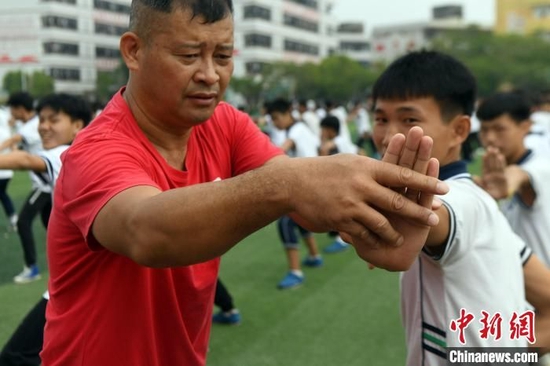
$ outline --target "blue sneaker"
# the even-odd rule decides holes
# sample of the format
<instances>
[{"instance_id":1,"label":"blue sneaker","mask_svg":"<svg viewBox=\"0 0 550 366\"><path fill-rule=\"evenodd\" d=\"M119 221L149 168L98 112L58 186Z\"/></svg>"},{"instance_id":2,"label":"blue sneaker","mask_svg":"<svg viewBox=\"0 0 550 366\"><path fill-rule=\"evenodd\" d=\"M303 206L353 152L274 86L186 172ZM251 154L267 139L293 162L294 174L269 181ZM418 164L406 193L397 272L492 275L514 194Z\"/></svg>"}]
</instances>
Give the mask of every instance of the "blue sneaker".
<instances>
[{"instance_id":1,"label":"blue sneaker","mask_svg":"<svg viewBox=\"0 0 550 366\"><path fill-rule=\"evenodd\" d=\"M277 287L279 288L277 289L289 289L299 287L304 281L304 276L299 276L291 272L289 272L279 283Z\"/></svg>"},{"instance_id":2,"label":"blue sneaker","mask_svg":"<svg viewBox=\"0 0 550 366\"><path fill-rule=\"evenodd\" d=\"M241 316L238 310L231 310L233 311L225 312L221 311L213 315L212 319L213 323L221 324L226 325L236 325L240 324L241 320Z\"/></svg>"},{"instance_id":3,"label":"blue sneaker","mask_svg":"<svg viewBox=\"0 0 550 366\"><path fill-rule=\"evenodd\" d=\"M341 252L349 248L350 245L344 242L336 240L333 243L328 246L324 248L324 252L329 254Z\"/></svg>"},{"instance_id":4,"label":"blue sneaker","mask_svg":"<svg viewBox=\"0 0 550 366\"><path fill-rule=\"evenodd\" d=\"M319 256L317 257L312 257L308 256L303 260L302 264L305 266L312 267L319 267L323 265L323 258Z\"/></svg>"},{"instance_id":5,"label":"blue sneaker","mask_svg":"<svg viewBox=\"0 0 550 366\"><path fill-rule=\"evenodd\" d=\"M25 266L22 272L16 276L14 278L14 282L18 284L24 284L41 279L41 275L40 274L37 265L32 265L31 267L27 267Z\"/></svg>"}]
</instances>

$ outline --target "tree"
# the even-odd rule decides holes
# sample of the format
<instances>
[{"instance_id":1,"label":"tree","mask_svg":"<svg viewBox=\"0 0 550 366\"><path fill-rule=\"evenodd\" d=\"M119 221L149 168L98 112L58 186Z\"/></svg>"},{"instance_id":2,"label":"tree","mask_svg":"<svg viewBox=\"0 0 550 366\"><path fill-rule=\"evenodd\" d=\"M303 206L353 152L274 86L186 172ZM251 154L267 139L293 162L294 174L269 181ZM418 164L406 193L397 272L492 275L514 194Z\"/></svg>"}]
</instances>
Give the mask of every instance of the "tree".
<instances>
[{"instance_id":1,"label":"tree","mask_svg":"<svg viewBox=\"0 0 550 366\"><path fill-rule=\"evenodd\" d=\"M452 55L466 64L477 78L479 92L481 96L490 94L506 86L529 89L544 89L550 87L550 63L548 62L550 53L550 43L534 35L529 36L511 35L496 35L473 27L466 30L458 31L448 31L439 36L433 43L434 49Z\"/></svg>"},{"instance_id":2,"label":"tree","mask_svg":"<svg viewBox=\"0 0 550 366\"><path fill-rule=\"evenodd\" d=\"M115 70L111 71L97 71L96 88L96 93L99 100L109 100L116 91L121 87L126 84L129 76L129 71L126 66L122 59L120 59L119 65Z\"/></svg>"},{"instance_id":3,"label":"tree","mask_svg":"<svg viewBox=\"0 0 550 366\"><path fill-rule=\"evenodd\" d=\"M42 97L54 92L54 81L52 77L41 71L35 71L30 75L21 71L8 72L4 77L3 82L3 88L10 94L24 90L27 91L35 97Z\"/></svg>"}]
</instances>

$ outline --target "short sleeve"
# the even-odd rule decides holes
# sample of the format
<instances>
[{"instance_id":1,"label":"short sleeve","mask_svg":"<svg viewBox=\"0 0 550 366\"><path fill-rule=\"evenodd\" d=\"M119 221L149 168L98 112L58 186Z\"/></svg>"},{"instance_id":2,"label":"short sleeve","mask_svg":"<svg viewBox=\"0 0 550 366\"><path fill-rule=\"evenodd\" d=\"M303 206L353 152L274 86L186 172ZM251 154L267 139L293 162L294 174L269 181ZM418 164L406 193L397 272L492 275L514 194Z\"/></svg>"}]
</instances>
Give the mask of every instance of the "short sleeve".
<instances>
[{"instance_id":1,"label":"short sleeve","mask_svg":"<svg viewBox=\"0 0 550 366\"><path fill-rule=\"evenodd\" d=\"M128 139L118 138L120 139L95 139L89 140L77 146L72 146L62 157L63 168L58 180L56 190L61 190L62 202L62 209L68 218L79 230L84 238L88 241L88 245L92 247L96 242L90 243L91 236L90 229L97 215L107 202L121 192L131 187L143 185L156 187L160 189L148 172L145 153L134 143Z\"/></svg>"},{"instance_id":2,"label":"short sleeve","mask_svg":"<svg viewBox=\"0 0 550 366\"><path fill-rule=\"evenodd\" d=\"M232 149L231 153L232 159L232 175L235 176L259 167L274 157L278 156L283 154L282 150L272 144L268 136L261 131L254 123L248 115L237 110L227 110L228 117L234 119L234 127L232 139Z\"/></svg>"}]
</instances>

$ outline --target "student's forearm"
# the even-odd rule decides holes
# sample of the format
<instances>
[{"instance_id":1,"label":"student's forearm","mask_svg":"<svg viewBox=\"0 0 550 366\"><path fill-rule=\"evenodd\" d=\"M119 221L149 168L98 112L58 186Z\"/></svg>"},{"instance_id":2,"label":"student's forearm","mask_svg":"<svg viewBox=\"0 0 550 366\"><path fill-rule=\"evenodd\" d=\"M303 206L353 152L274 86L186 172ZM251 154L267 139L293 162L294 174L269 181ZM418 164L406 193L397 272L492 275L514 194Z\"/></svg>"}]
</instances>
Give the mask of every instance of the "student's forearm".
<instances>
[{"instance_id":1,"label":"student's forearm","mask_svg":"<svg viewBox=\"0 0 550 366\"><path fill-rule=\"evenodd\" d=\"M46 171L46 165L44 161L39 157L35 155L30 154L24 151L14 151L14 152L2 155L0 155L0 169L26 170L30 170L38 172L42 172Z\"/></svg>"}]
</instances>

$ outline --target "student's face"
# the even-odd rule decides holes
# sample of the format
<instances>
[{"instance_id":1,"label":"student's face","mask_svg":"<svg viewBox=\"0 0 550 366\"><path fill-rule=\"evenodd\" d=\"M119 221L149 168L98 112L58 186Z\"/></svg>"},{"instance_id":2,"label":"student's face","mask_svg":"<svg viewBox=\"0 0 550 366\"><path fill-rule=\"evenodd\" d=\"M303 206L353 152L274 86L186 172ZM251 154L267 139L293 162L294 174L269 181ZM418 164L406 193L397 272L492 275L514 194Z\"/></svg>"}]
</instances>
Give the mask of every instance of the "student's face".
<instances>
[{"instance_id":1,"label":"student's face","mask_svg":"<svg viewBox=\"0 0 550 366\"><path fill-rule=\"evenodd\" d=\"M335 138L337 134L332 129L324 127L321 127L321 141L323 141L323 142L331 140Z\"/></svg>"},{"instance_id":2,"label":"student's face","mask_svg":"<svg viewBox=\"0 0 550 366\"><path fill-rule=\"evenodd\" d=\"M290 112L273 112L272 114L271 112L271 117L274 124L278 129L285 129L291 125L293 120L291 115Z\"/></svg>"},{"instance_id":3,"label":"student's face","mask_svg":"<svg viewBox=\"0 0 550 366\"><path fill-rule=\"evenodd\" d=\"M419 98L408 100L388 100L378 99L374 107L374 115L373 140L380 154L384 154L390 140L395 134L399 133L407 135L408 130L414 126L418 126L422 128L426 136L431 136L434 142L432 156L438 159L442 165L447 164L457 158L451 155L450 150L457 145L456 137L451 124L443 121L439 107L433 98Z\"/></svg>"},{"instance_id":4,"label":"student's face","mask_svg":"<svg viewBox=\"0 0 550 366\"><path fill-rule=\"evenodd\" d=\"M208 119L213 113L216 106L222 98L230 80L233 69L233 20L230 15L212 24L204 24L201 17L191 18L191 10L175 10L172 14L166 15L152 33L150 41L141 45L137 55L137 70L133 70L138 80L141 97L140 103L145 106L145 113L160 122L177 126L191 127Z\"/></svg>"},{"instance_id":5,"label":"student's face","mask_svg":"<svg viewBox=\"0 0 550 366\"><path fill-rule=\"evenodd\" d=\"M26 111L24 107L20 106L15 106L17 107L10 107L10 111L12 116L15 120L24 121L26 113Z\"/></svg>"},{"instance_id":6,"label":"student's face","mask_svg":"<svg viewBox=\"0 0 550 366\"><path fill-rule=\"evenodd\" d=\"M524 146L523 141L531 126L531 121L525 121L517 124L508 114L504 114L492 120L482 121L479 134L479 138L484 148L490 146L498 148L505 157L508 163L514 163L516 159L520 157L524 150Z\"/></svg>"},{"instance_id":7,"label":"student's face","mask_svg":"<svg viewBox=\"0 0 550 366\"><path fill-rule=\"evenodd\" d=\"M80 131L83 127L83 121L72 121L70 116L63 112L56 112L50 108L46 107L39 112L39 124L38 131L41 137L44 149L51 149L61 145L66 145L71 143L75 137L78 131Z\"/></svg>"}]
</instances>

